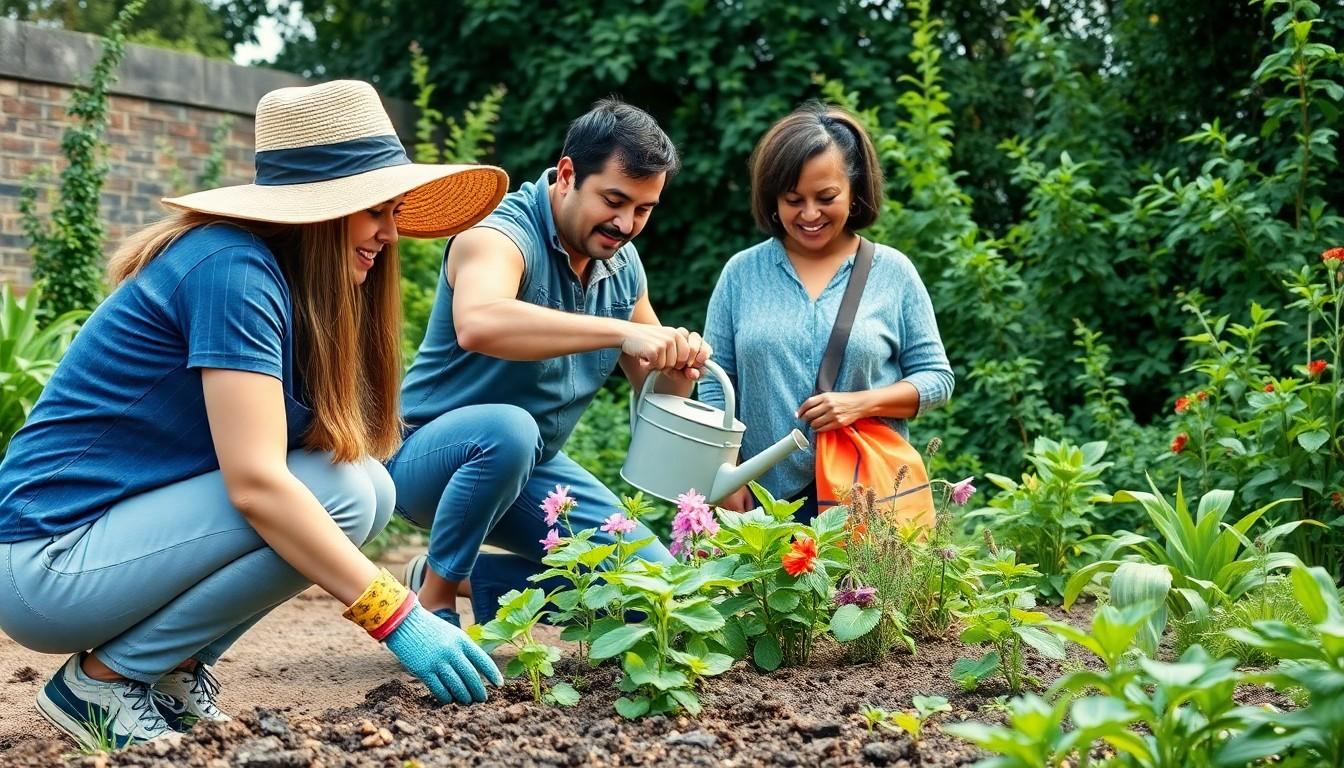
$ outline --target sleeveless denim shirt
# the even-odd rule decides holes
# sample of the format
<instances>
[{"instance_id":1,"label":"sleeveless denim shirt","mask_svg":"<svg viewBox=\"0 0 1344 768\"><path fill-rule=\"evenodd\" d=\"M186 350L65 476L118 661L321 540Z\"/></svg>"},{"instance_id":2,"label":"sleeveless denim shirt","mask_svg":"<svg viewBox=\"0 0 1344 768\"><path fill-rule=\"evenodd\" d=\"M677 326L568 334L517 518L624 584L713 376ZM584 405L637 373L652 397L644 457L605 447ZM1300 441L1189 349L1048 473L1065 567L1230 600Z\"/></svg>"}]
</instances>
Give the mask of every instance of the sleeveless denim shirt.
<instances>
[{"instance_id":1,"label":"sleeveless denim shirt","mask_svg":"<svg viewBox=\"0 0 1344 768\"><path fill-rule=\"evenodd\" d=\"M544 446L543 461L558 453L585 409L617 364L620 348L610 348L534 361L514 361L466 351L458 343L452 313L453 292L441 267L436 296L425 337L402 386L403 416L411 432L452 409L469 405L499 403L518 405L536 419ZM548 169L536 182L526 183L503 199L497 209L476 226L492 228L507 236L520 250L526 263L517 299L555 310L629 320L635 304L645 290L646 276L635 247L628 243L607 261L594 260L586 287L574 273L556 231L548 191L556 170Z\"/></svg>"}]
</instances>

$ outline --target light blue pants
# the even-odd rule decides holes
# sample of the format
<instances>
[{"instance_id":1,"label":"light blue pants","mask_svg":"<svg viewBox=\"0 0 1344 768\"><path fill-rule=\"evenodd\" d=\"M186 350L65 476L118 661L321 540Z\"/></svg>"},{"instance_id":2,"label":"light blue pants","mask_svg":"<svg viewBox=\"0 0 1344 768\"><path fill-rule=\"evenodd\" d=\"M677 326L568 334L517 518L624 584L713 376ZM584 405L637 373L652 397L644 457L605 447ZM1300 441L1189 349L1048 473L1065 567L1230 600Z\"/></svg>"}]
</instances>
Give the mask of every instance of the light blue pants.
<instances>
[{"instance_id":1,"label":"light blue pants","mask_svg":"<svg viewBox=\"0 0 1344 768\"><path fill-rule=\"evenodd\" d=\"M0 545L0 578L7 582L0 592L0 629L21 645L41 652L64 653L93 649L99 659L124 677L151 683L190 657L211 665L248 629L270 611L310 585L270 547L231 504L220 472L216 471L125 499L96 520L61 535ZM350 539L360 546L379 533L391 516L395 490L383 466L371 458L355 464L333 464L329 453L294 451L287 456L288 469L312 492Z\"/></svg>"},{"instance_id":2,"label":"light blue pants","mask_svg":"<svg viewBox=\"0 0 1344 768\"><path fill-rule=\"evenodd\" d=\"M561 452L544 462L537 424L525 410L505 403L467 406L444 414L413 432L387 466L396 486L396 511L419 527L430 529L428 566L445 579L457 582L470 576L474 619L481 624L495 617L498 598L510 590L535 586L527 578L543 570L541 541L549 531L540 504L557 485L568 486L577 506L569 517L572 530L600 527L606 518L622 510L618 498L590 473ZM662 543L656 540L635 553L647 560L666 563L674 560ZM483 542L513 554L478 554ZM642 524L625 538L643 538L653 535ZM611 536L599 531L597 540L611 542Z\"/></svg>"}]
</instances>

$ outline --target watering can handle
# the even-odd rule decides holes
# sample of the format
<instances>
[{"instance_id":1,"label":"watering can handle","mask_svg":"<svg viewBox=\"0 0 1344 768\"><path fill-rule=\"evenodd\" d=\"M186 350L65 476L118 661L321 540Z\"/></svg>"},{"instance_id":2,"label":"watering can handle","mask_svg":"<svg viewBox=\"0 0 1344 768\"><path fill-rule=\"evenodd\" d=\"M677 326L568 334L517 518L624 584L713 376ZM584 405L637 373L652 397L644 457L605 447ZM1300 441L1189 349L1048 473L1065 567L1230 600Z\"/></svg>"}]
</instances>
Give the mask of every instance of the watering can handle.
<instances>
[{"instance_id":1,"label":"watering can handle","mask_svg":"<svg viewBox=\"0 0 1344 768\"><path fill-rule=\"evenodd\" d=\"M725 401L723 429L729 430L733 428L736 409L735 394L732 383L724 370L711 360L705 360L704 369L714 376L722 385ZM637 414L645 398L652 390L654 382L658 375L657 371L650 371L645 380L637 397L631 399L630 414L630 428L633 433L637 419Z\"/></svg>"}]
</instances>

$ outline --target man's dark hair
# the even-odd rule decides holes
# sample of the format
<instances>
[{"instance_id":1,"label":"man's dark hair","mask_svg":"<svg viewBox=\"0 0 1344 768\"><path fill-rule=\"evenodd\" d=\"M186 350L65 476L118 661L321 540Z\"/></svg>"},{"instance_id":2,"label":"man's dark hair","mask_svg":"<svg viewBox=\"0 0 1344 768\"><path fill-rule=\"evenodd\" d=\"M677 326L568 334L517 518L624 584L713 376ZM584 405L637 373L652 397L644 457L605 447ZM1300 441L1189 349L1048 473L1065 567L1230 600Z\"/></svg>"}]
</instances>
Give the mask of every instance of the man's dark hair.
<instances>
[{"instance_id":1,"label":"man's dark hair","mask_svg":"<svg viewBox=\"0 0 1344 768\"><path fill-rule=\"evenodd\" d=\"M615 156L623 173L634 179L643 179L665 172L669 182L681 167L676 147L650 114L613 97L597 101L589 111L571 122L561 154L570 158L575 168L575 184L580 186L588 175L599 172L610 158Z\"/></svg>"}]
</instances>

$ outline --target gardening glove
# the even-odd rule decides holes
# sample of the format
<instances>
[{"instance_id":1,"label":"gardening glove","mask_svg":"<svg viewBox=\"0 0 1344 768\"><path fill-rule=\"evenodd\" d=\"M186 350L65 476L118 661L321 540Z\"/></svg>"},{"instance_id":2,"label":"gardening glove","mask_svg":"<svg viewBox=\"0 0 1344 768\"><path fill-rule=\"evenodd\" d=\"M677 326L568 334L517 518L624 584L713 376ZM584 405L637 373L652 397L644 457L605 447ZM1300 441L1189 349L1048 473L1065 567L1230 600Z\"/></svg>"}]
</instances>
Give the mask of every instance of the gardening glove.
<instances>
[{"instance_id":1,"label":"gardening glove","mask_svg":"<svg viewBox=\"0 0 1344 768\"><path fill-rule=\"evenodd\" d=\"M486 701L487 696L483 677L495 686L502 685L502 677L497 667L487 653L472 641L463 630L438 617L416 604L402 622L386 637L385 644L406 670L421 680L441 702L455 701L463 704Z\"/></svg>"}]
</instances>

